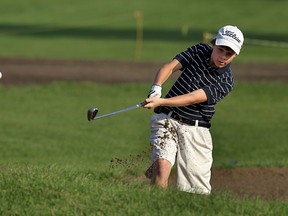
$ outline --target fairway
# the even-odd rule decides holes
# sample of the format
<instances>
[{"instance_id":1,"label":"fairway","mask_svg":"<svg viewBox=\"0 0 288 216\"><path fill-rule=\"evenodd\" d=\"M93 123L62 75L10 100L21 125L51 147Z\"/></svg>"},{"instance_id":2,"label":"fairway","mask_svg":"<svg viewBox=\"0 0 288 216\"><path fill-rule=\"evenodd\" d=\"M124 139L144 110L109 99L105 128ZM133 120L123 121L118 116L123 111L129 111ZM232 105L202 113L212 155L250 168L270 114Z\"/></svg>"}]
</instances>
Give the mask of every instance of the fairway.
<instances>
[{"instance_id":1,"label":"fairway","mask_svg":"<svg viewBox=\"0 0 288 216\"><path fill-rule=\"evenodd\" d=\"M9 61L2 59L2 64L9 73L4 76L3 83L9 86L14 84L21 85L31 85L48 84L52 82L67 81L72 81L76 87L76 82L91 82L95 85L102 83L108 83L107 88L117 89L117 85L126 83L139 82L143 88L145 86L149 87L150 80L152 80L155 70L162 63L145 63L97 61L75 61L29 60L21 59L21 61L10 59ZM246 193L249 195L268 197L273 196L288 196L285 192L278 193L273 191L273 181L279 181L279 176L288 176L288 171L285 169L248 169L236 170L232 176L231 171L219 170L221 162L216 160L212 184L217 189L224 189L228 185L231 190L242 195ZM142 147L133 155L123 152L121 157L111 155L111 166L115 167L119 166L125 169L135 162L134 166L140 166L144 170L148 163L148 146ZM239 78L238 82L251 82L259 77L266 81L263 75L264 68L270 66L266 65L257 64L258 68L254 66L252 72L242 72L246 65L237 64L236 68L236 72L235 76ZM118 117L110 117L99 122L92 122L96 125L108 125L98 131L95 131L95 137L99 137L100 133L106 134L109 130L109 124L114 122L115 118L125 121L125 116L130 116L137 113L143 115L143 109L126 114L122 114ZM111 97L109 91L99 99L99 92L95 92L95 96L90 96L91 92L82 98L88 108L88 100L91 106L98 106L105 105L107 100ZM137 83L128 88L130 84L126 87L130 97L138 92L137 101L130 101L127 106L133 105L144 99L146 92L141 92L137 87ZM288 80L288 75L285 76L285 71L280 64L276 73L265 78L272 80L286 83ZM57 93L53 91L57 91L57 84L47 96L47 100L51 100L54 94L68 94L65 89ZM16 61L20 62L24 71L27 71L26 76L19 79L19 71L15 64ZM127 141L136 135L130 136L125 129L118 134L123 134L120 140ZM145 118L146 125L137 125L140 131L144 129L148 137L147 127L149 118L146 111ZM86 120L84 115L86 111L80 104L75 105L75 113L80 108L83 113L83 121ZM102 114L116 110L117 108L109 107L107 110L99 109ZM287 181L283 180L277 186L284 188L288 187ZM235 159L231 158L225 166L235 166ZM243 191L247 185L250 187L255 184L254 190L247 190ZM75 94L73 100L78 101L77 96L80 97L80 92ZM117 109L126 108L120 101ZM66 115L59 116L60 121L65 121ZM117 135L113 133L111 140L117 139ZM243 180L242 184L234 184L235 177L239 183ZM85 88L90 89L89 85L82 90L85 92ZM219 116L224 111L220 109ZM110 154L107 148L105 154ZM63 112L67 108L63 105ZM80 113L70 118L77 117ZM288 117L281 119L286 121ZM234 93L237 94L237 87ZM81 73L76 73L76 71L81 71ZM226 152L230 147L226 147ZM109 159L105 162L109 164ZM122 97L118 95L119 100ZM98 104L95 104L97 98ZM59 115L61 114L61 110L59 110ZM216 138L218 133L216 129ZM261 181L262 187L259 187ZM262 189L263 185L266 190ZM240 74L236 74L238 70ZM216 121L219 121L216 116ZM88 121L86 126L89 126ZM224 129L227 126L223 125ZM93 128L88 129L93 131ZM88 141L93 143L93 140ZM224 123L219 122L220 125ZM141 163L139 161L146 161Z\"/></svg>"},{"instance_id":2,"label":"fairway","mask_svg":"<svg viewBox=\"0 0 288 216\"><path fill-rule=\"evenodd\" d=\"M287 134L288 117L286 112L288 105L286 94L287 90L287 76L261 76L262 70L254 70L253 77L239 78L246 81L239 82L230 96L216 107L217 113L211 130L214 137L214 162L211 182L215 195L208 198L186 195L173 190L173 174L171 178L171 190L162 192L149 187L149 183L142 173L149 164L149 119L153 112L141 109L91 122L87 121L86 113L88 108L98 106L103 114L124 108L140 102L146 97L154 72L160 63L97 62L75 61L28 60L22 59L13 60L1 59L2 65L6 66L0 86L1 108L0 112L1 118L1 158L0 174L1 200L0 211L19 213L25 211L24 215L34 215L44 211L48 214L91 215L108 213L112 215L135 215L135 211L142 213L150 209L150 214L154 215L158 211L175 215L181 208L183 215L191 215L189 211L203 212L202 207L198 210L195 206L210 205L206 209L206 215L215 215L220 212L228 212L240 216L244 209L254 215L259 212L281 214L287 210L287 203L281 203L288 198L288 187ZM177 208L167 208L173 201L165 196L178 197ZM254 79L258 76L262 78L263 83L247 82L250 78ZM159 205L159 211L150 206L151 199L153 203L163 200ZM120 206L130 203L126 208L121 208L121 214L115 204L115 199ZM25 76L21 76L21 68L26 71ZM278 83L268 83L267 78L271 79ZM278 109L277 113L270 114L272 109ZM235 210L234 205L241 206ZM110 80L114 74L116 79ZM228 195L222 193L228 190ZM277 99L272 98L277 94Z\"/></svg>"}]
</instances>

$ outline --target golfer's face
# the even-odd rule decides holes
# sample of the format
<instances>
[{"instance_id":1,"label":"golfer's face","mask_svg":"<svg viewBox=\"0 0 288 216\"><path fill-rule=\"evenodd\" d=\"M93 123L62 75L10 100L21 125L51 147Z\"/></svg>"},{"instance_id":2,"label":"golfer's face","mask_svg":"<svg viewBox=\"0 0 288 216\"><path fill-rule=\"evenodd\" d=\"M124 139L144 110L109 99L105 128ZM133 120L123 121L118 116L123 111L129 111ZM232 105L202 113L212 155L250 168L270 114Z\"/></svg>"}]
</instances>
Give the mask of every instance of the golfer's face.
<instances>
[{"instance_id":1,"label":"golfer's face","mask_svg":"<svg viewBox=\"0 0 288 216\"><path fill-rule=\"evenodd\" d=\"M220 68L224 67L228 64L232 62L232 61L237 55L234 51L229 48L224 46L220 46L214 45L211 57L212 63L215 67Z\"/></svg>"}]
</instances>

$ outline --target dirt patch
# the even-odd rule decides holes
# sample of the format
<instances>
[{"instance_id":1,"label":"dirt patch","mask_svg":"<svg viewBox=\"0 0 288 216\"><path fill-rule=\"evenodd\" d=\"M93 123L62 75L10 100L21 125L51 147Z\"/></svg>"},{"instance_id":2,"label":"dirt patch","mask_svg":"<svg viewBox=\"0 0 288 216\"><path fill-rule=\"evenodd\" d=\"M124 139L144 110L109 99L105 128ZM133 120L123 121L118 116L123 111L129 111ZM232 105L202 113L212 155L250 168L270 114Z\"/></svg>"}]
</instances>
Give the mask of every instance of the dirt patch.
<instances>
[{"instance_id":1,"label":"dirt patch","mask_svg":"<svg viewBox=\"0 0 288 216\"><path fill-rule=\"evenodd\" d=\"M136 82L152 82L156 72L163 63L164 62L138 62L108 61L95 61L73 60L59 60L37 59L32 59L0 58L0 68L3 75L1 82L3 84L38 84L47 83L55 81L87 81L103 83ZM244 81L248 82L252 81L257 82L288 82L288 64L248 63L243 64L235 63L232 68L236 80L240 82ZM174 75L172 79L176 78Z\"/></svg>"},{"instance_id":2,"label":"dirt patch","mask_svg":"<svg viewBox=\"0 0 288 216\"><path fill-rule=\"evenodd\" d=\"M1 84L10 85L41 84L57 81L88 81L100 83L139 82L152 82L156 72L164 62L140 62L102 61L54 60L40 59L0 58L0 70L4 76L1 80ZM231 192L239 196L250 196L268 199L283 199L288 200L288 169L272 168L240 168L238 169L213 169L211 183L214 191L218 190ZM288 64L247 63L243 64L235 63L232 68L235 78L238 82L288 82ZM130 159L130 163L114 157L111 162L125 164L125 166L129 166L135 158ZM139 156L137 156L136 162L143 159ZM175 176L171 176L171 181L175 181Z\"/></svg>"},{"instance_id":3,"label":"dirt patch","mask_svg":"<svg viewBox=\"0 0 288 216\"><path fill-rule=\"evenodd\" d=\"M239 196L256 197L272 200L279 199L283 199L288 201L288 169L280 168L238 168L236 169L213 169L211 183L213 190L217 191L218 190L231 192Z\"/></svg>"},{"instance_id":4,"label":"dirt patch","mask_svg":"<svg viewBox=\"0 0 288 216\"><path fill-rule=\"evenodd\" d=\"M212 188L212 192L222 191L223 192L227 192L235 195L239 197L248 197L259 198L267 200L284 200L288 201L288 169L284 168L241 168L221 169L214 168L212 171L211 184ZM176 177L174 172L170 178L170 184L175 186L176 182Z\"/></svg>"}]
</instances>

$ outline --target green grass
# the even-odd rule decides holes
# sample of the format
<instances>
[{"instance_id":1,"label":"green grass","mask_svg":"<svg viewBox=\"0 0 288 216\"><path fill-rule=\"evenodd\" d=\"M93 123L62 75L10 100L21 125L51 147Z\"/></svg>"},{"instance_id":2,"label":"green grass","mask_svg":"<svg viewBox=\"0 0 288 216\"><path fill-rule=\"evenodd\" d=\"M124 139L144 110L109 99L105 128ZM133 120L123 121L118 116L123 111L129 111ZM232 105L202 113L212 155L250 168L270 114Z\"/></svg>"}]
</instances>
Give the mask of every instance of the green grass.
<instances>
[{"instance_id":1,"label":"green grass","mask_svg":"<svg viewBox=\"0 0 288 216\"><path fill-rule=\"evenodd\" d=\"M90 122L86 121L86 112L89 107L99 107L99 115L107 113L130 106L142 101L146 96L150 84L129 84L107 85L84 83L55 83L43 86L1 87L0 95L2 103L0 112L1 118L1 143L0 150L1 154L0 161L20 161L24 162L31 161L47 163L62 162L67 165L90 167L94 167L95 163L105 165L113 157L120 157L138 153L149 150L149 118L154 112L140 108L129 112ZM288 108L288 102L285 92L287 92L287 84L249 84L241 83L236 86L234 91L223 101L216 106L216 114L212 122L212 131L215 144L215 166L221 166L235 159L239 162L238 166L256 166L267 165L288 166L286 139L288 116L286 112ZM164 90L171 85L167 84Z\"/></svg>"},{"instance_id":2,"label":"green grass","mask_svg":"<svg viewBox=\"0 0 288 216\"><path fill-rule=\"evenodd\" d=\"M287 158L288 148L285 147L287 142L287 136L285 135L287 130L288 116L286 112L288 108L288 102L287 97L283 94L286 90L286 84L245 84L243 83L238 85L234 91L224 101L219 103L217 107L217 113L214 120L215 128L212 128L217 143L213 144L216 146L215 154L219 156L219 160L215 161L218 164L227 164L228 161L238 161L239 166L287 166L288 162ZM220 139L218 143L218 135ZM277 156L281 151L282 153Z\"/></svg>"},{"instance_id":3,"label":"green grass","mask_svg":"<svg viewBox=\"0 0 288 216\"><path fill-rule=\"evenodd\" d=\"M128 84L106 85L87 83L70 83L62 82L41 86L36 85L26 86L0 86L1 109L0 140L0 215L7 215L167 215L249 215L284 215L288 213L287 202L278 200L270 201L249 198L237 198L232 195L218 192L208 197L179 192L173 188L165 191L150 187L147 180L137 178L149 164L149 119L153 112L142 108L91 122L86 121L86 112L88 108L98 106L100 115L133 105L144 99L151 84ZM286 141L288 117L287 113L288 101L285 94L288 87L284 84L252 84L238 83L233 92L223 101L218 104L216 113L211 130L214 141L214 167L253 167L257 166L274 167L288 167L287 153L288 149ZM163 90L166 91L171 83L167 83Z\"/></svg>"},{"instance_id":4,"label":"green grass","mask_svg":"<svg viewBox=\"0 0 288 216\"><path fill-rule=\"evenodd\" d=\"M111 172L101 173L95 169L77 170L74 169L70 170L64 169L58 166L48 166L6 165L0 167L1 171L0 180L1 193L0 200L0 211L1 215L172 215L180 214L183 215L243 215L286 215L288 212L287 203L280 201L269 202L257 199L236 198L228 194L220 193L204 196L180 192L174 189L165 191L154 188L140 182L132 181L125 181L122 177Z\"/></svg>"},{"instance_id":5,"label":"green grass","mask_svg":"<svg viewBox=\"0 0 288 216\"><path fill-rule=\"evenodd\" d=\"M148 124L148 117L151 114L141 109L131 112L129 116L122 115L111 117L109 121L88 122L86 116L88 108L97 106L100 109L99 114L107 113L132 105L143 100L144 94L139 92L136 85L118 86L121 90L119 92L117 86L111 86L87 84L70 83L62 83L43 86L22 86L20 92L18 87L6 87L1 88L1 100L8 102L1 104L1 130L3 134L0 139L3 144L0 148L3 155L0 160L35 161L37 164L42 161L46 162L47 160L52 163L62 161L64 164L76 166L81 165L95 167L95 162L105 164L113 157L126 155L137 152L139 148L147 146L148 138L145 133L135 133L126 129L123 125L129 125L140 132L148 132L149 128L143 126L144 122ZM132 140L131 145L127 144L127 135ZM138 121L134 121L138 116L143 116Z\"/></svg>"},{"instance_id":6,"label":"green grass","mask_svg":"<svg viewBox=\"0 0 288 216\"><path fill-rule=\"evenodd\" d=\"M284 27L288 18L287 11L288 2L284 1L251 0L249 1L233 2L226 0L218 2L213 1L181 0L176 2L160 0L156 1L148 0L144 1L126 0L120 3L116 0L100 1L87 0L84 4L78 1L58 0L52 0L47 2L31 0L23 1L17 0L13 1L3 0L0 4L0 47L1 45L0 56L7 57L54 58L77 59L106 59L135 60L136 36L136 24L135 11L140 10L143 15L143 25L144 37L141 60L167 61L180 51L195 43L203 41L202 35L205 30L215 34L220 27L227 24L239 25L247 38L276 41L287 43L288 30ZM262 61L287 63L287 48L278 48L245 44L240 57L237 61L246 62ZM182 28L188 28L188 34L183 33Z\"/></svg>"}]
</instances>

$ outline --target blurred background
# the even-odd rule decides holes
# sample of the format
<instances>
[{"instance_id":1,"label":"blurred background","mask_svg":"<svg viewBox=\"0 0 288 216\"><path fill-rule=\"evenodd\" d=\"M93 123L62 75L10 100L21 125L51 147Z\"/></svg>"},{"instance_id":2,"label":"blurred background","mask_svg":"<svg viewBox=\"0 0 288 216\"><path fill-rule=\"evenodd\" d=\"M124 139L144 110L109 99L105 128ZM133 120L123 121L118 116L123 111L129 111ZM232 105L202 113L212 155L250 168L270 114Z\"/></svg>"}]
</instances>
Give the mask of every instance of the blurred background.
<instances>
[{"instance_id":1,"label":"blurred background","mask_svg":"<svg viewBox=\"0 0 288 216\"><path fill-rule=\"evenodd\" d=\"M15 0L2 0L0 4L0 57L50 58L71 59L87 59L92 60L99 59L136 61L166 61L187 47L207 39L207 35L215 35L220 27L229 24L238 26L243 32L246 39L240 57L235 61L248 62L277 62L286 63L288 59L288 33L287 24L288 16L287 12L288 2L284 0L247 0L232 2L227 0L219 1L180 0L176 2L167 0L124 0L120 2L115 0L102 1L98 0L87 0L83 2L72 0L52 0L48 1L30 0L25 1Z\"/></svg>"}]
</instances>

